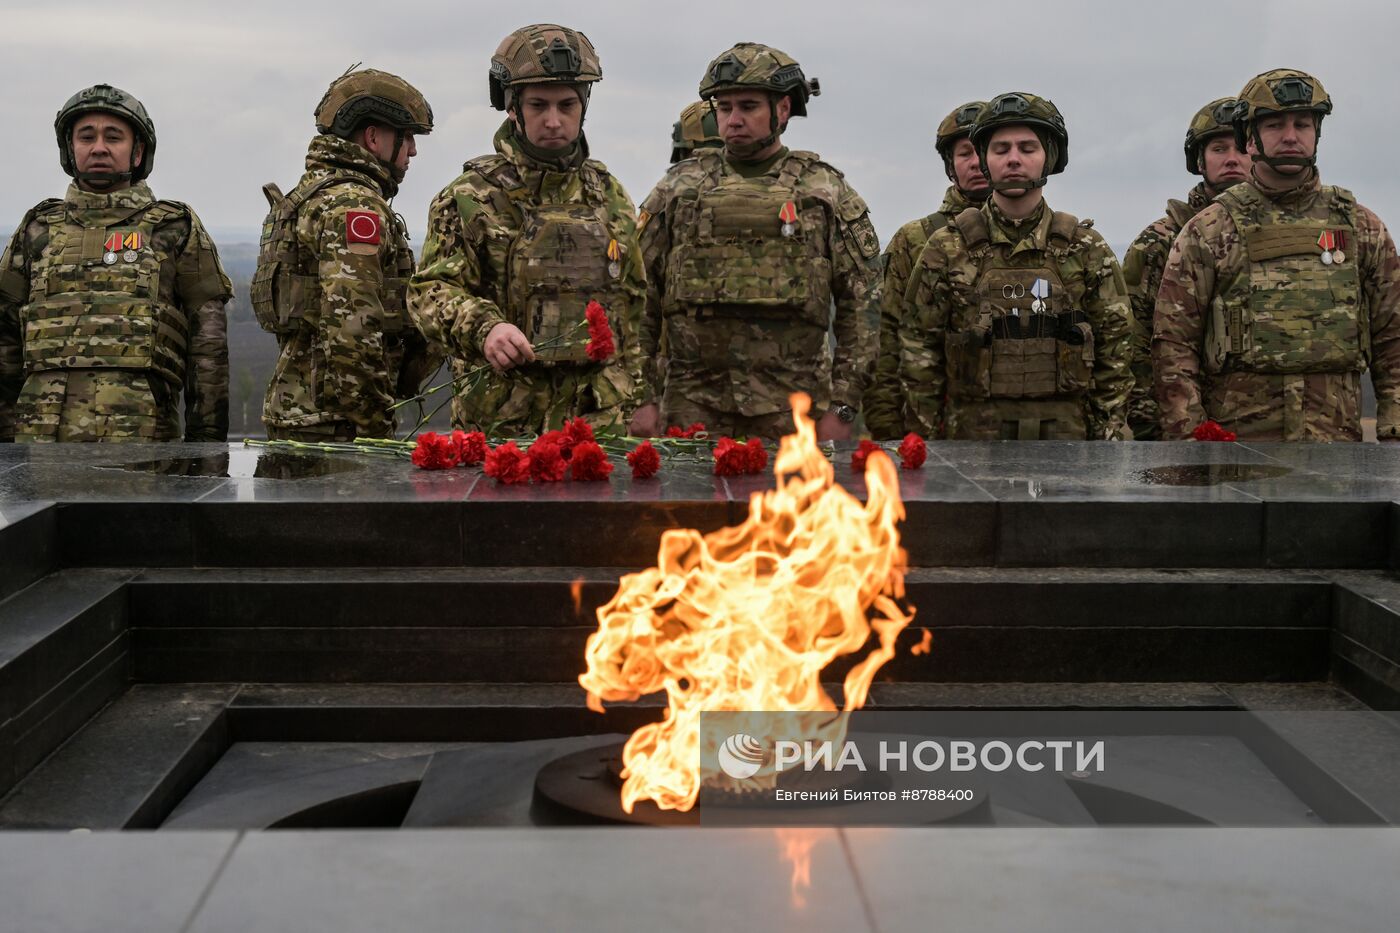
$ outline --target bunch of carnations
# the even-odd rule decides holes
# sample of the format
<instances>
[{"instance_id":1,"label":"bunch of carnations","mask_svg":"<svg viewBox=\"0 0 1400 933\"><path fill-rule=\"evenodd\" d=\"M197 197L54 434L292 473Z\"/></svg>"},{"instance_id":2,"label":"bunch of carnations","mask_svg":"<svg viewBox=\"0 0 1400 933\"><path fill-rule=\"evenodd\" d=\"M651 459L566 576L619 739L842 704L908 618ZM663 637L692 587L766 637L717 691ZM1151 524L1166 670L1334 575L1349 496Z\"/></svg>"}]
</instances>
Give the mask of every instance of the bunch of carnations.
<instances>
[{"instance_id":1,"label":"bunch of carnations","mask_svg":"<svg viewBox=\"0 0 1400 933\"><path fill-rule=\"evenodd\" d=\"M925 440L916 433L910 432L903 438L897 450L901 460L901 469L912 470L922 468L927 459L927 446ZM851 468L854 473L863 474L870 454L881 449L880 445L869 439L864 439L852 454Z\"/></svg>"}]
</instances>

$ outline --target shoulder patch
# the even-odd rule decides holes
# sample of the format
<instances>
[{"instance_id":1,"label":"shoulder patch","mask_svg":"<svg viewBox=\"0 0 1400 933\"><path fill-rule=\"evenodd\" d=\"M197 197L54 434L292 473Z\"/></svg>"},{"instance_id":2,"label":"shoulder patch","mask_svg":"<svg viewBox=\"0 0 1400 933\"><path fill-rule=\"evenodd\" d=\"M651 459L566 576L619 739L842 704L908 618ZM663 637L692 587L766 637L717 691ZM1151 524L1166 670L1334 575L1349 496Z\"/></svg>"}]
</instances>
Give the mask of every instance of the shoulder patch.
<instances>
[{"instance_id":1,"label":"shoulder patch","mask_svg":"<svg viewBox=\"0 0 1400 933\"><path fill-rule=\"evenodd\" d=\"M376 212L353 210L346 213L346 241L350 252L360 254L374 254L382 240L383 229L383 220Z\"/></svg>"}]
</instances>

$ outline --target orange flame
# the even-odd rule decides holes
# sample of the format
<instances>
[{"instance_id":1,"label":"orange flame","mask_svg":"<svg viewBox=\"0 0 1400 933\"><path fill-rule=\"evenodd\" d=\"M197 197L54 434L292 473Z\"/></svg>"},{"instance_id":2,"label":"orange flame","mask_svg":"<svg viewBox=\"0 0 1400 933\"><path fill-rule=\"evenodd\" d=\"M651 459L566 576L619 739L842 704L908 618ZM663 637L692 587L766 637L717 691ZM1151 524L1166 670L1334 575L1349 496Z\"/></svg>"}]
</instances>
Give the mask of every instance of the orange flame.
<instances>
[{"instance_id":1,"label":"orange flame","mask_svg":"<svg viewBox=\"0 0 1400 933\"><path fill-rule=\"evenodd\" d=\"M638 800L650 799L663 809L691 810L701 789L701 760L715 761L715 741L708 736L702 749L701 712L790 711L814 713L801 719L805 734L839 742L846 724L820 683L820 672L836 657L862 650L874 631L879 643L845 676L844 710L862 707L876 671L894 655L896 638L913 617L900 609L907 558L899 543L897 524L904 516L895 467L883 453L870 456L866 466L867 501L864 505L834 483L833 468L818 447L806 395L792 396L796 433L783 438L774 466L778 488L752 495L747 521L703 536L694 529L666 531L661 538L657 567L623 577L611 602L597 610L600 629L589 637L586 650L587 670L579 679L592 709L601 710L603 701L629 701L665 689L669 704L662 721L638 728L625 745L621 803L629 814ZM770 769L734 788L771 787L777 776ZM752 734L767 735L762 723Z\"/></svg>"},{"instance_id":2,"label":"orange flame","mask_svg":"<svg viewBox=\"0 0 1400 933\"><path fill-rule=\"evenodd\" d=\"M931 653L932 632L926 628L922 630L922 638L919 644L915 645L911 648L911 654L917 656Z\"/></svg>"},{"instance_id":3,"label":"orange flame","mask_svg":"<svg viewBox=\"0 0 1400 933\"><path fill-rule=\"evenodd\" d=\"M570 585L570 593L575 617L581 616L582 594L583 585L585 581L583 576L579 576L572 581Z\"/></svg>"},{"instance_id":4,"label":"orange flame","mask_svg":"<svg viewBox=\"0 0 1400 933\"><path fill-rule=\"evenodd\" d=\"M792 863L791 890L791 902L794 909L801 910L807 906L806 893L811 887L812 851L823 836L831 830L812 827L780 827L775 829L779 842L783 849L783 857Z\"/></svg>"}]
</instances>

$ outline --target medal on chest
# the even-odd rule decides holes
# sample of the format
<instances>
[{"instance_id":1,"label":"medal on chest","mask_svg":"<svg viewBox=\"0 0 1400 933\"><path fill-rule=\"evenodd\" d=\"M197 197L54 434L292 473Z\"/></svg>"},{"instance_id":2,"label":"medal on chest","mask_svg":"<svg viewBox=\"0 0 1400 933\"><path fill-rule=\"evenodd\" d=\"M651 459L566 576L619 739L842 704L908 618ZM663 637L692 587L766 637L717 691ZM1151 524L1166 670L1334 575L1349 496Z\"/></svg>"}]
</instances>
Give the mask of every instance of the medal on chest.
<instances>
[{"instance_id":1,"label":"medal on chest","mask_svg":"<svg viewBox=\"0 0 1400 933\"><path fill-rule=\"evenodd\" d=\"M784 237L790 237L794 236L796 232L797 210L794 201L787 201L781 207L778 214L779 219L782 223L781 232Z\"/></svg>"},{"instance_id":2,"label":"medal on chest","mask_svg":"<svg viewBox=\"0 0 1400 933\"><path fill-rule=\"evenodd\" d=\"M1038 277L1034 282L1031 289L1031 293L1034 299L1031 305L1031 309L1033 313L1039 314L1044 312L1046 308L1045 301L1050 296L1050 285L1047 280Z\"/></svg>"},{"instance_id":3,"label":"medal on chest","mask_svg":"<svg viewBox=\"0 0 1400 933\"><path fill-rule=\"evenodd\" d=\"M610 277L616 279L620 277L621 269L620 258L621 260L621 249L616 239L610 239L607 248L606 253L609 260L607 269Z\"/></svg>"},{"instance_id":4,"label":"medal on chest","mask_svg":"<svg viewBox=\"0 0 1400 933\"><path fill-rule=\"evenodd\" d=\"M1320 258L1323 265L1341 264L1347 259L1344 251L1346 244L1346 237L1344 232L1327 230L1318 237L1318 245L1322 251Z\"/></svg>"},{"instance_id":5,"label":"medal on chest","mask_svg":"<svg viewBox=\"0 0 1400 933\"><path fill-rule=\"evenodd\" d=\"M139 258L144 239L143 234L139 231L116 231L111 233L104 243L105 252L103 256L103 262L108 265L113 265L118 262L118 258L127 263L135 263Z\"/></svg>"}]
</instances>

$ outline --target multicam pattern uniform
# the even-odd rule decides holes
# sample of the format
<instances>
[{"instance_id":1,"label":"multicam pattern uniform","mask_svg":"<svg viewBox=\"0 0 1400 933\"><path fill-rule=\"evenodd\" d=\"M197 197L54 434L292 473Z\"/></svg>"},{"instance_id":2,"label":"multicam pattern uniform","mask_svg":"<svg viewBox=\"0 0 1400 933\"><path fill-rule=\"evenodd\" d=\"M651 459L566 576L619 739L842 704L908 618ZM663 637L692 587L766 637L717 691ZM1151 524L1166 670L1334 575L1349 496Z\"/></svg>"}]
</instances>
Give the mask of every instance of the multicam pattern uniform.
<instances>
[{"instance_id":1,"label":"multicam pattern uniform","mask_svg":"<svg viewBox=\"0 0 1400 933\"><path fill-rule=\"evenodd\" d=\"M404 298L414 262L403 223L391 210L383 195L395 188L387 167L360 146L332 135L319 135L309 144L305 174L287 198L296 201L315 187L295 213L294 228L282 243L276 236L275 211L263 228L264 247L253 285L253 303L261 323L278 334L280 355L266 394L262 416L271 437L310 440L339 440L391 436L395 422L389 408L396 398L412 397L439 362L429 354L427 342L407 318ZM351 212L371 213L378 218L379 245L347 242L347 215Z\"/></svg>"},{"instance_id":2,"label":"multicam pattern uniform","mask_svg":"<svg viewBox=\"0 0 1400 933\"><path fill-rule=\"evenodd\" d=\"M1187 222L1212 202L1203 181L1192 188L1185 202L1169 198L1165 216L1152 223L1131 243L1124 257L1123 272L1137 326L1134 331L1132 365L1134 385L1128 404L1128 420L1135 440L1154 440L1160 437L1160 415L1154 392L1151 346L1156 300L1167 258L1173 242Z\"/></svg>"},{"instance_id":3,"label":"multicam pattern uniform","mask_svg":"<svg viewBox=\"0 0 1400 933\"><path fill-rule=\"evenodd\" d=\"M955 216L972 204L955 185L950 185L938 211L902 226L890 241L884 253L879 348L872 380L864 395L863 408L867 428L876 440L895 439L919 428L914 418L904 410L904 395L899 380L899 332L902 325L899 315L904 307L905 294L916 262L933 232L947 226Z\"/></svg>"},{"instance_id":4,"label":"multicam pattern uniform","mask_svg":"<svg viewBox=\"0 0 1400 933\"><path fill-rule=\"evenodd\" d=\"M939 436L940 424L950 439L1116 439L1125 434L1125 403L1132 384L1130 366L1131 312L1117 259L1099 234L1069 215L1052 212L1046 204L1020 224L1009 221L990 200L932 235L909 284L900 335L902 380L907 394L906 403L922 434ZM1036 277L1045 277L1051 284L1044 337L1003 339L1019 332L1021 317L1011 322L1013 306L1028 322L1032 289ZM975 224L979 216L986 226L987 245L971 250L962 226ZM1004 300L1002 285L1014 292L1019 283L1022 298Z\"/></svg>"},{"instance_id":5,"label":"multicam pattern uniform","mask_svg":"<svg viewBox=\"0 0 1400 933\"><path fill-rule=\"evenodd\" d=\"M674 165L643 205L642 249L646 257L648 296L641 343L652 397L662 392L654 362L664 318L669 359L661 406L664 417L672 425L702 421L714 432L776 437L791 432L790 394L808 392L818 413L835 403L858 409L877 343L879 287L879 245L864 202L837 171L813 153L782 150L764 173L748 179L718 150L698 150L693 157ZM791 236L783 236L779 213L790 200L798 213ZM834 359L828 341L829 330L835 335Z\"/></svg>"},{"instance_id":6,"label":"multicam pattern uniform","mask_svg":"<svg viewBox=\"0 0 1400 933\"><path fill-rule=\"evenodd\" d=\"M144 182L110 193L86 192L71 184L63 200L44 201L24 216L0 262L0 439L79 441L167 441L180 439L179 400L184 391L185 441L224 441L228 430L228 367L225 304L233 292L214 245L197 216L184 203L156 200ZM123 234L122 250L107 249L115 234Z\"/></svg>"},{"instance_id":7,"label":"multicam pattern uniform","mask_svg":"<svg viewBox=\"0 0 1400 933\"><path fill-rule=\"evenodd\" d=\"M431 205L423 256L409 289L409 312L428 339L449 349L456 378L487 365L482 348L490 330L504 321L518 326L536 348L537 361L499 374L487 371L473 391L470 380L461 383L453 404L453 424L511 436L558 427L568 417L581 416L597 426L622 425L629 416L642 371L636 332L646 292L634 208L624 188L599 161L587 160L573 170L541 165L516 147L508 120L494 137L497 154L466 162L463 174L442 190ZM619 353L605 364L591 363L583 353L587 333L580 329L588 300L597 298L607 309ZM612 277L607 252L610 238L620 250L616 277ZM539 344L553 340L555 349L539 349Z\"/></svg>"},{"instance_id":8,"label":"multicam pattern uniform","mask_svg":"<svg viewBox=\"0 0 1400 933\"><path fill-rule=\"evenodd\" d=\"M1156 307L1153 359L1164 440L1186 438L1202 420L1213 419L1242 438L1261 440L1360 440L1360 375L1369 362L1378 402L1377 432L1380 439L1400 438L1400 264L1393 241L1380 219L1343 189L1321 185L1315 173L1312 180L1291 191L1271 196L1252 181L1236 185L1186 225L1169 254ZM1322 265L1317 238L1325 230L1346 231L1347 246L1343 263Z\"/></svg>"}]
</instances>

